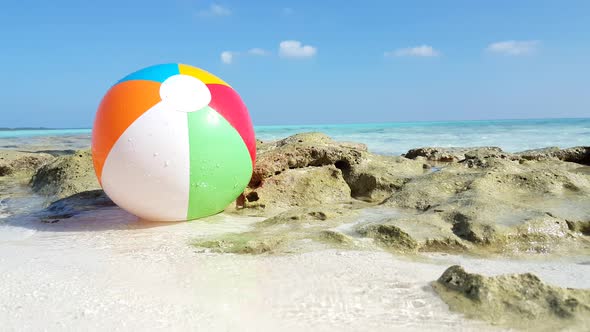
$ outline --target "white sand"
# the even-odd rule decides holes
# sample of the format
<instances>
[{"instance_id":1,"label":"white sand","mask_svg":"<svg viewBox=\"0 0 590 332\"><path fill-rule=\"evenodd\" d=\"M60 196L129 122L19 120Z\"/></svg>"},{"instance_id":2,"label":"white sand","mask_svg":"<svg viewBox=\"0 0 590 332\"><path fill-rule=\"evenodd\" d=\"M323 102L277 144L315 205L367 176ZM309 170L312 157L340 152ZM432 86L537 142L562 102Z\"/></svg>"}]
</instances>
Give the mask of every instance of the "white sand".
<instances>
[{"instance_id":1,"label":"white sand","mask_svg":"<svg viewBox=\"0 0 590 332\"><path fill-rule=\"evenodd\" d=\"M137 330L246 331L412 331L425 330L448 331L488 331L491 327L450 312L446 306L431 290L427 283L437 278L450 265L460 263L469 271L490 274L514 272L533 272L546 281L562 286L590 288L590 264L580 264L580 259L560 262L518 262L469 259L454 256L434 255L431 262L414 262L382 252L328 250L310 253L275 256L257 256L202 253L187 244L195 238L207 234L246 230L256 218L236 218L219 215L200 222L169 224L153 224L137 222L135 218L116 208L109 208L50 225L42 225L32 222L26 226L0 226L0 331L69 331L92 330L128 331Z\"/></svg>"}]
</instances>

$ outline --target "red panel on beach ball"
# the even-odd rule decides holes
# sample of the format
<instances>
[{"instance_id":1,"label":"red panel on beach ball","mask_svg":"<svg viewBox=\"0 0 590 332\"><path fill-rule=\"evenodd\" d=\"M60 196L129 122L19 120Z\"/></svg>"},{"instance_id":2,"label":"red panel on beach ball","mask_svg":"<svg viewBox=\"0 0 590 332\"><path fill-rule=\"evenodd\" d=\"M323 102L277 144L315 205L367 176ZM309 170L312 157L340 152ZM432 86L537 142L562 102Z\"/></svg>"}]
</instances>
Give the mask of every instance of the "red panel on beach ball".
<instances>
[{"instance_id":1,"label":"red panel on beach ball","mask_svg":"<svg viewBox=\"0 0 590 332\"><path fill-rule=\"evenodd\" d=\"M235 90L226 85L214 84L207 84L208 87L211 92L212 99L209 105L226 119L238 132L244 141L247 147L252 160L252 164L255 165L256 153L256 143L254 129L247 109L241 98Z\"/></svg>"}]
</instances>

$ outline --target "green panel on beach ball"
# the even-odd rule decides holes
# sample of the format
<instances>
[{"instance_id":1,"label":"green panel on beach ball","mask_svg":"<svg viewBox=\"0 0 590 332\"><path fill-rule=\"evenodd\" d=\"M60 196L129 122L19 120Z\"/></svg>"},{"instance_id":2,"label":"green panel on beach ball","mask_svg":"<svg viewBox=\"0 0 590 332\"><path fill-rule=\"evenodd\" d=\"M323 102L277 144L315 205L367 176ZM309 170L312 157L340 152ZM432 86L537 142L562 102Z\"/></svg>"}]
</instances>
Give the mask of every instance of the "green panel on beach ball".
<instances>
[{"instance_id":1,"label":"green panel on beach ball","mask_svg":"<svg viewBox=\"0 0 590 332\"><path fill-rule=\"evenodd\" d=\"M189 140L190 154L190 178L189 205L186 219L194 219L216 214L224 209L241 194L247 185L252 175L252 162L247 147L239 133L218 113L208 106L198 111L188 113Z\"/></svg>"}]
</instances>

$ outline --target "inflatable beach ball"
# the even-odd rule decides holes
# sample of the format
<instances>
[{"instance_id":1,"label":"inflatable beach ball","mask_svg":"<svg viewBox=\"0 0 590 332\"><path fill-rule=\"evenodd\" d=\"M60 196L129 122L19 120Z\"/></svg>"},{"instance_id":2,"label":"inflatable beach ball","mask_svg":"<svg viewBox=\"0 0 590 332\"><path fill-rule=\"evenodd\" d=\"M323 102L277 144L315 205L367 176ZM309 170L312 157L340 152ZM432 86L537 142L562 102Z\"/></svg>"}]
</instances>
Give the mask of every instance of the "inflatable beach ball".
<instances>
[{"instance_id":1,"label":"inflatable beach ball","mask_svg":"<svg viewBox=\"0 0 590 332\"><path fill-rule=\"evenodd\" d=\"M110 88L99 105L92 132L92 153L95 171L100 184L106 193L117 205L140 218L157 221L177 221L194 219L215 214L222 211L243 192L251 177L255 161L256 145L254 132L247 108L236 91L226 82L204 70L184 64L163 64L144 68L125 77Z\"/></svg>"}]
</instances>

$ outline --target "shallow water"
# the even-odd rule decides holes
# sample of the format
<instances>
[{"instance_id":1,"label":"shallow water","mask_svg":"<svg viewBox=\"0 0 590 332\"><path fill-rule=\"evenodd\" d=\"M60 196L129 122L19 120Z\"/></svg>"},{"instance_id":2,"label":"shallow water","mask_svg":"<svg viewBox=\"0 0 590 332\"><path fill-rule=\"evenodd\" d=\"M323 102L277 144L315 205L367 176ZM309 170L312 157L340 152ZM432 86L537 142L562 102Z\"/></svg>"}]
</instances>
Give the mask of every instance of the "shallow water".
<instances>
[{"instance_id":1,"label":"shallow water","mask_svg":"<svg viewBox=\"0 0 590 332\"><path fill-rule=\"evenodd\" d=\"M45 198L42 197L33 193L29 186L23 181L17 181L4 177L0 177L0 224L6 218L12 215L22 214L37 211L43 208L45 204Z\"/></svg>"},{"instance_id":2,"label":"shallow water","mask_svg":"<svg viewBox=\"0 0 590 332\"><path fill-rule=\"evenodd\" d=\"M264 140L275 140L301 132L320 131L338 140L360 142L368 145L369 150L376 153L398 155L404 153L413 148L429 146L450 147L497 146L509 152L553 146L566 147L590 145L590 118L583 119L550 119L430 122L385 123L369 124L287 126L255 126L257 138ZM0 131L0 148L17 148L38 149L50 146L56 149L73 148L79 149L90 146L90 129L65 129L61 130L22 130Z\"/></svg>"},{"instance_id":3,"label":"shallow water","mask_svg":"<svg viewBox=\"0 0 590 332\"><path fill-rule=\"evenodd\" d=\"M373 124L294 126L280 126L258 127L256 131L258 138L264 140L277 139L300 132L313 131L323 132L338 140L359 142L367 144L370 151L377 153L398 155L404 153L413 148L434 146L447 147L497 146L509 152L515 152L524 150L554 146L565 148L573 146L590 145L590 119L540 119L536 120L514 120L430 122L388 123Z\"/></svg>"}]
</instances>

